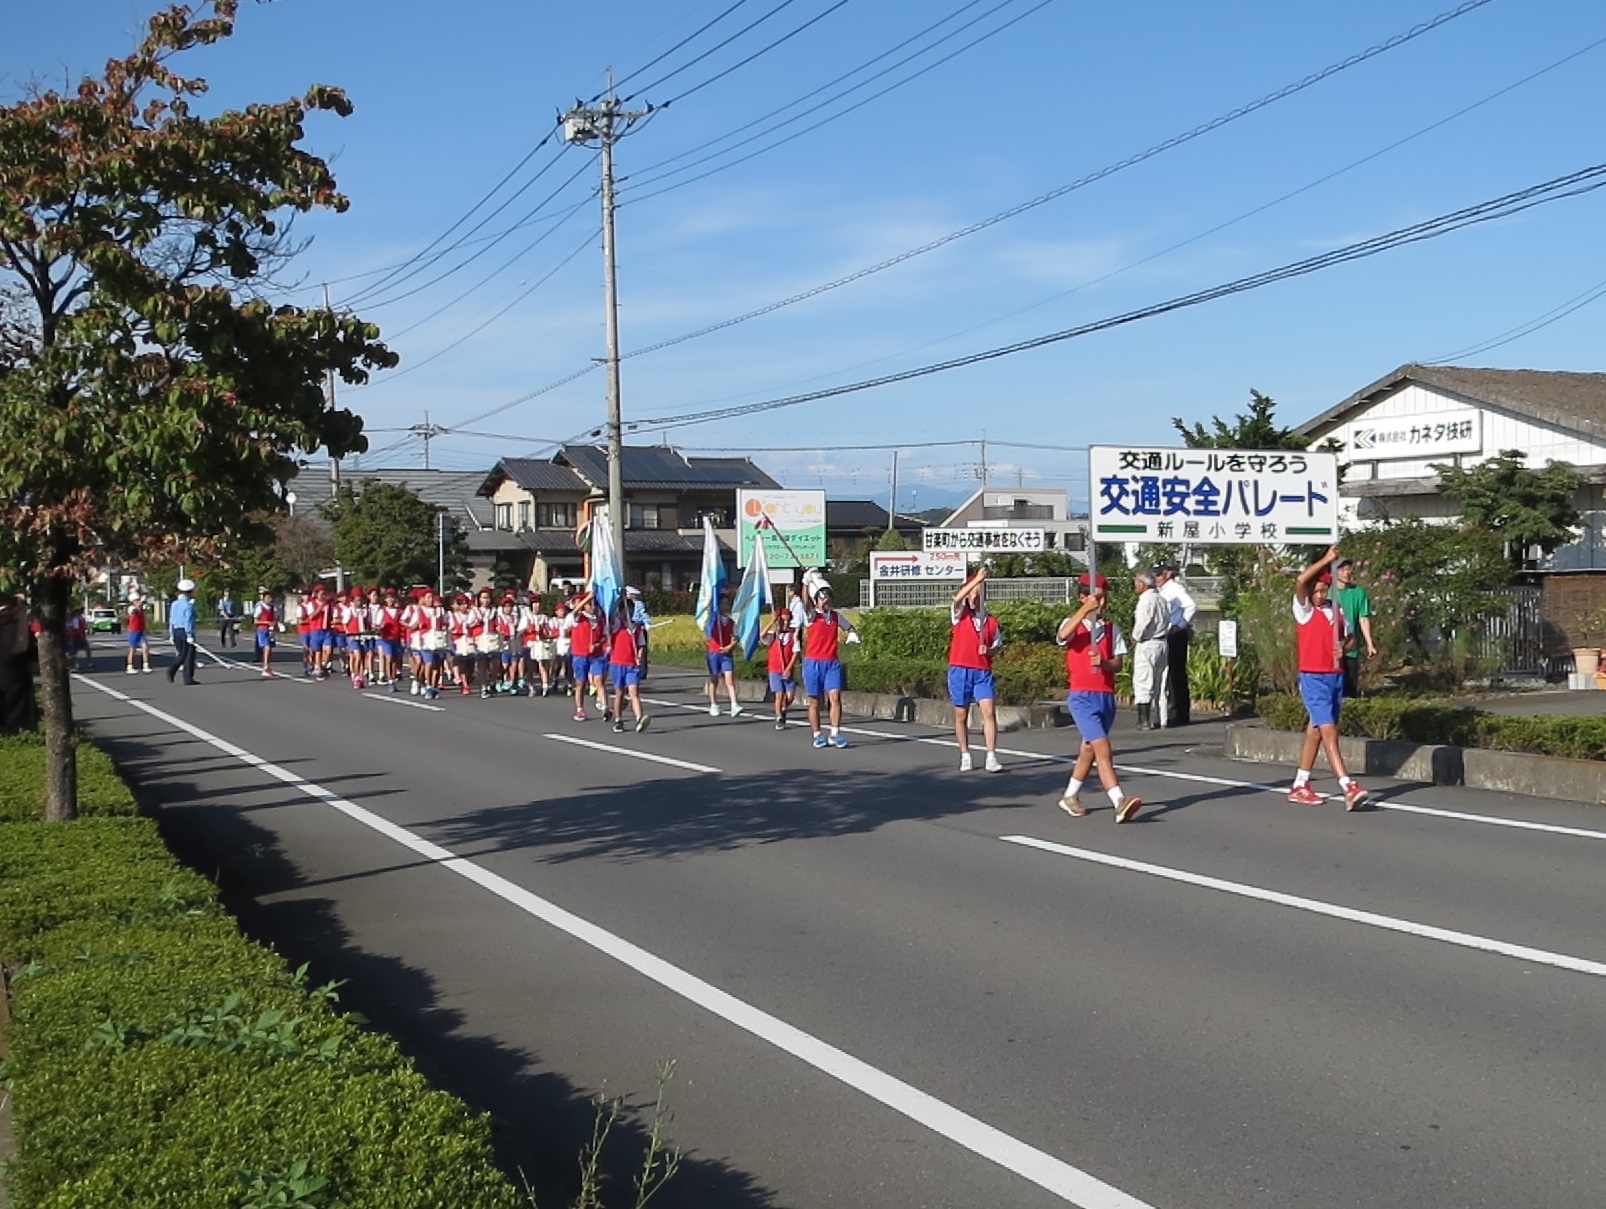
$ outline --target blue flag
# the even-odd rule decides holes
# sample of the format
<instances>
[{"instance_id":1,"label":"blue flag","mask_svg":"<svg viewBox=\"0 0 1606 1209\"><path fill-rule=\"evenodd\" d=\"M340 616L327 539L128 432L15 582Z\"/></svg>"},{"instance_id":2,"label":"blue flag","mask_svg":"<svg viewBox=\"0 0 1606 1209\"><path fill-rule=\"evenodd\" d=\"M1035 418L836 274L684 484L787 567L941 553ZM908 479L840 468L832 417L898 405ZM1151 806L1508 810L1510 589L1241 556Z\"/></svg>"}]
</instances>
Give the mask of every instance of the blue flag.
<instances>
[{"instance_id":1,"label":"blue flag","mask_svg":"<svg viewBox=\"0 0 1606 1209\"><path fill-rule=\"evenodd\" d=\"M736 634L747 659L752 659L761 634L763 606L771 601L771 590L763 541L755 531L748 563L736 594L733 609Z\"/></svg>"},{"instance_id":2,"label":"blue flag","mask_svg":"<svg viewBox=\"0 0 1606 1209\"><path fill-rule=\"evenodd\" d=\"M611 626L615 607L622 591L623 574L618 551L615 545L607 507L599 506L594 511L590 526L591 589L605 622Z\"/></svg>"},{"instance_id":3,"label":"blue flag","mask_svg":"<svg viewBox=\"0 0 1606 1209\"><path fill-rule=\"evenodd\" d=\"M704 544L701 578L695 616L698 626L706 636L712 636L720 615L720 594L726 582L726 574L719 545L711 519L705 516L703 520Z\"/></svg>"}]
</instances>

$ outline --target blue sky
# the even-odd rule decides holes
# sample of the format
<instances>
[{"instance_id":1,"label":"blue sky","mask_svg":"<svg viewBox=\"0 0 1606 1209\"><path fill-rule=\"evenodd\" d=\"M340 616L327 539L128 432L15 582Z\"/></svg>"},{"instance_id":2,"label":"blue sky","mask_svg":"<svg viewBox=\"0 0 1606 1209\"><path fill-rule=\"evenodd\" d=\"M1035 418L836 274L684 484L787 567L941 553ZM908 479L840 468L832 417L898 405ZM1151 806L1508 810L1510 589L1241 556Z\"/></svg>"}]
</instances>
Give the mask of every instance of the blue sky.
<instances>
[{"instance_id":1,"label":"blue sky","mask_svg":"<svg viewBox=\"0 0 1606 1209\"><path fill-rule=\"evenodd\" d=\"M552 130L559 111L602 90L611 64L635 107L673 101L617 145L621 345L627 353L739 315L875 264L1073 182L1452 10L1455 0L1355 0L1347 5L993 0L829 0L620 0L602 9L520 2L449 6L404 0L280 0L244 6L236 38L179 64L211 81L216 106L284 98L317 81L347 88L357 113L310 123L308 146L331 159L353 209L299 226L312 243L296 267L297 301L331 294L392 334L404 370L342 395L373 431L374 465L418 465L419 445L397 431L424 420L498 436L445 435L432 443L435 466L477 469L602 423L604 376L596 371L514 407L504 405L585 368L605 347L595 168L589 152L551 140L456 235L545 169L480 235L530 220L464 266L471 243L405 281L358 275L409 261L450 228ZM1599 138L1606 91L1606 6L1581 0L1493 0L1420 37L1223 127L943 248L761 318L623 362L625 420L757 402L922 365L1119 314L1408 225L1606 160ZM976 486L977 447L914 445L987 438L990 481L1085 490L1085 454L1044 447L1173 440L1168 418L1202 419L1242 409L1252 387L1276 397L1284 421L1303 421L1407 361L1441 359L1486 344L1606 285L1606 189L1268 288L966 369L760 415L633 434L685 448L745 451L789 485L886 499L891 452L846 447L902 442L898 506L942 504ZM73 0L9 13L0 92L14 97L29 79L60 84L126 49L154 5L144 0ZM996 34L839 119L700 181L652 168L821 87L953 13L953 18L833 92L975 20L939 48L737 154L764 147L998 29ZM1603 371L1602 300L1454 364ZM815 23L722 79L688 91L817 16ZM754 28L689 67L691 60L777 8ZM729 9L706 33L641 69Z\"/></svg>"}]
</instances>

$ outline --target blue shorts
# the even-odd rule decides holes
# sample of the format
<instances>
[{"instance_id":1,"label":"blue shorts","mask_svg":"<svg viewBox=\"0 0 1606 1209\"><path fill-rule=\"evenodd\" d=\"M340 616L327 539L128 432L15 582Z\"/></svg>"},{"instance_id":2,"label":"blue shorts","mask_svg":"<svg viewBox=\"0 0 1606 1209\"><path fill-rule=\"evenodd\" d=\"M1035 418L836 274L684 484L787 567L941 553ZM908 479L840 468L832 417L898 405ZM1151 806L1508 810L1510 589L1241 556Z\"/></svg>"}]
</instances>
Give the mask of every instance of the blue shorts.
<instances>
[{"instance_id":1,"label":"blue shorts","mask_svg":"<svg viewBox=\"0 0 1606 1209\"><path fill-rule=\"evenodd\" d=\"M707 665L710 677L717 677L724 673L734 673L734 658L729 652L708 652L706 656Z\"/></svg>"},{"instance_id":2,"label":"blue shorts","mask_svg":"<svg viewBox=\"0 0 1606 1209\"><path fill-rule=\"evenodd\" d=\"M1084 741L1090 742L1108 737L1116 715L1116 701L1114 693L1087 691L1072 691L1067 693L1067 704L1072 717Z\"/></svg>"},{"instance_id":3,"label":"blue shorts","mask_svg":"<svg viewBox=\"0 0 1606 1209\"><path fill-rule=\"evenodd\" d=\"M841 691L844 687L845 679L843 666L839 660L818 660L804 659L803 664L803 679L806 696L819 697L832 690Z\"/></svg>"},{"instance_id":4,"label":"blue shorts","mask_svg":"<svg viewBox=\"0 0 1606 1209\"><path fill-rule=\"evenodd\" d=\"M1300 693L1313 725L1337 724L1343 699L1343 674L1340 670L1329 673L1314 673L1301 671L1299 675Z\"/></svg>"},{"instance_id":5,"label":"blue shorts","mask_svg":"<svg viewBox=\"0 0 1606 1209\"><path fill-rule=\"evenodd\" d=\"M147 634L143 631L128 631L126 635L127 644L130 649L137 649L145 644Z\"/></svg>"},{"instance_id":6,"label":"blue shorts","mask_svg":"<svg viewBox=\"0 0 1606 1209\"><path fill-rule=\"evenodd\" d=\"M951 666L948 672L948 689L952 706L967 707L977 701L994 699L996 695L994 676L990 670Z\"/></svg>"},{"instance_id":7,"label":"blue shorts","mask_svg":"<svg viewBox=\"0 0 1606 1209\"><path fill-rule=\"evenodd\" d=\"M391 660L396 660L400 658L402 651L402 643L398 640L380 638L376 640L376 649Z\"/></svg>"},{"instance_id":8,"label":"blue shorts","mask_svg":"<svg viewBox=\"0 0 1606 1209\"><path fill-rule=\"evenodd\" d=\"M274 636L272 630L264 627L258 627L255 632L255 644L258 649L271 649L274 645Z\"/></svg>"},{"instance_id":9,"label":"blue shorts","mask_svg":"<svg viewBox=\"0 0 1606 1209\"><path fill-rule=\"evenodd\" d=\"M769 688L772 693L781 694L794 694L796 689L796 681L792 678L785 677L782 673L771 671L768 675Z\"/></svg>"},{"instance_id":10,"label":"blue shorts","mask_svg":"<svg viewBox=\"0 0 1606 1209\"><path fill-rule=\"evenodd\" d=\"M306 640L308 648L314 651L320 651L326 649L330 646L331 632L326 629L315 629L307 632Z\"/></svg>"},{"instance_id":11,"label":"blue shorts","mask_svg":"<svg viewBox=\"0 0 1606 1209\"><path fill-rule=\"evenodd\" d=\"M616 689L639 685L641 677L641 668L637 665L611 663L608 665L611 675L611 685Z\"/></svg>"},{"instance_id":12,"label":"blue shorts","mask_svg":"<svg viewBox=\"0 0 1606 1209\"><path fill-rule=\"evenodd\" d=\"M593 669L593 660L587 655L571 655L571 661L573 678L576 684L585 684L593 673L600 674L604 670L600 667Z\"/></svg>"},{"instance_id":13,"label":"blue shorts","mask_svg":"<svg viewBox=\"0 0 1606 1209\"><path fill-rule=\"evenodd\" d=\"M500 661L504 667L510 666L514 663L516 656L514 651L510 650L505 650L500 653Z\"/></svg>"},{"instance_id":14,"label":"blue shorts","mask_svg":"<svg viewBox=\"0 0 1606 1209\"><path fill-rule=\"evenodd\" d=\"M440 650L422 650L417 653L422 665L432 665L438 663L443 662L448 652Z\"/></svg>"}]
</instances>

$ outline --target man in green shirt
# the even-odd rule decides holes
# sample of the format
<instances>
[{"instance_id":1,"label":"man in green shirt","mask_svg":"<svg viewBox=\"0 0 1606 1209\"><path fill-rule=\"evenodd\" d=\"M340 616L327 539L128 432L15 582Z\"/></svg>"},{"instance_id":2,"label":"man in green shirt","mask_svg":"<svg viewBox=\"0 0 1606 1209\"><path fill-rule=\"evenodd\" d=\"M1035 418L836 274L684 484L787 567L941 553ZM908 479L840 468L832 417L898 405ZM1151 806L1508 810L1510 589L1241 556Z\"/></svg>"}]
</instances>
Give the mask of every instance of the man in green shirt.
<instances>
[{"instance_id":1,"label":"man in green shirt","mask_svg":"<svg viewBox=\"0 0 1606 1209\"><path fill-rule=\"evenodd\" d=\"M1373 639L1371 622L1372 608L1369 594L1365 588L1354 581L1354 565L1350 558L1341 558L1334 565L1335 585L1331 594L1344 615L1346 632L1350 637L1343 661L1343 694L1346 699L1359 696L1360 641L1364 641L1366 657L1376 658L1377 651Z\"/></svg>"}]
</instances>

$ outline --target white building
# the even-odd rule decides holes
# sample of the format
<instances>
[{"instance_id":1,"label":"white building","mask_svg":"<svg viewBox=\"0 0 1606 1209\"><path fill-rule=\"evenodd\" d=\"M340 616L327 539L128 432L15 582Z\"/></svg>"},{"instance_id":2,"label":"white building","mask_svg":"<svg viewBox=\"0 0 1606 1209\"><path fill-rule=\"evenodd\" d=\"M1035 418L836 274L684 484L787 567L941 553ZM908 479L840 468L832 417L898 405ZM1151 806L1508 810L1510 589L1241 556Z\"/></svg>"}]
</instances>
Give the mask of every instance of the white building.
<instances>
[{"instance_id":1,"label":"white building","mask_svg":"<svg viewBox=\"0 0 1606 1209\"><path fill-rule=\"evenodd\" d=\"M1315 450L1336 439L1344 475L1342 493L1355 521L1410 517L1445 520L1457 517L1456 504L1440 495L1435 463L1471 467L1506 450L1525 452L1527 466L1537 470L1552 461L1570 464L1589 479L1575 502L1584 522L1581 539L1536 564L1536 570L1556 572L1606 571L1606 374L1429 366L1412 363L1403 366L1294 430Z\"/></svg>"},{"instance_id":2,"label":"white building","mask_svg":"<svg viewBox=\"0 0 1606 1209\"><path fill-rule=\"evenodd\" d=\"M939 527L946 529L990 529L1043 530L1044 548L1079 555L1085 551L1088 523L1085 518L1073 518L1068 515L1068 493L1063 489L1027 488L998 488L985 486L979 489L944 520Z\"/></svg>"}]
</instances>

